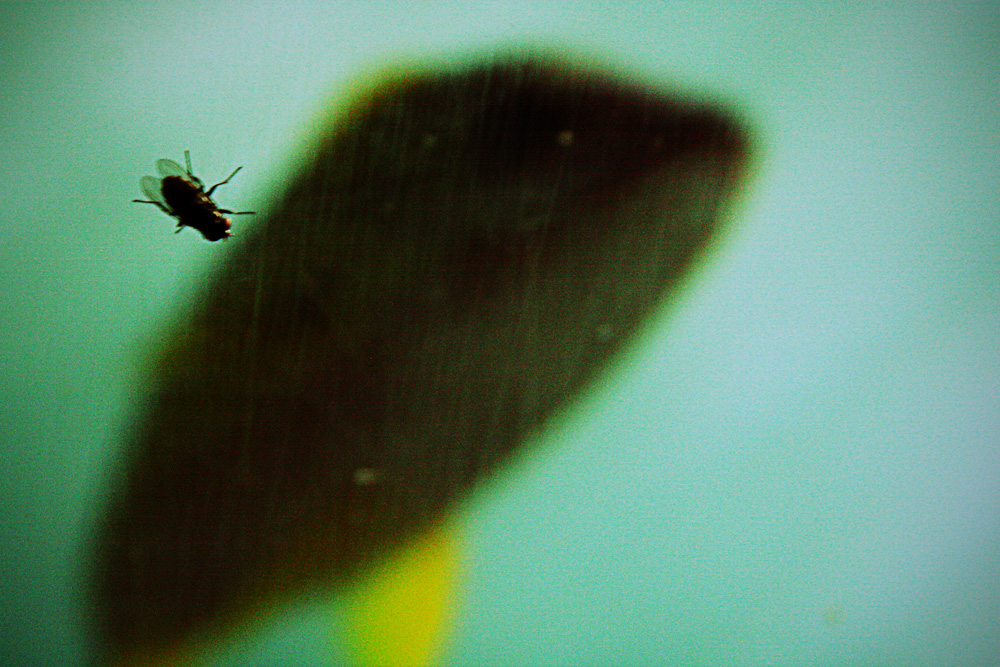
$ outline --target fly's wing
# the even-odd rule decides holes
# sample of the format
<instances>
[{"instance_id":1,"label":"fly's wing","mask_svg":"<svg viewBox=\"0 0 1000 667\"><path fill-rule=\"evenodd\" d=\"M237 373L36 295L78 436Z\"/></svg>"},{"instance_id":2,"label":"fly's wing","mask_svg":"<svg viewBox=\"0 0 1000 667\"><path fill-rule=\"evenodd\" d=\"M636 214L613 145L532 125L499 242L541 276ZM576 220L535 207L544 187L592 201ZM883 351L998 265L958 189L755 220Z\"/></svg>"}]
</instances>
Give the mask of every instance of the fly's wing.
<instances>
[{"instance_id":1,"label":"fly's wing","mask_svg":"<svg viewBox=\"0 0 1000 667\"><path fill-rule=\"evenodd\" d=\"M159 159L156 163L157 172L163 177L170 176L177 176L185 179L189 179L189 176L183 167L173 160L167 159Z\"/></svg>"},{"instance_id":2,"label":"fly's wing","mask_svg":"<svg viewBox=\"0 0 1000 667\"><path fill-rule=\"evenodd\" d=\"M160 205L165 208L168 208L162 193L161 180L155 177L147 175L140 178L140 189L151 201Z\"/></svg>"}]
</instances>

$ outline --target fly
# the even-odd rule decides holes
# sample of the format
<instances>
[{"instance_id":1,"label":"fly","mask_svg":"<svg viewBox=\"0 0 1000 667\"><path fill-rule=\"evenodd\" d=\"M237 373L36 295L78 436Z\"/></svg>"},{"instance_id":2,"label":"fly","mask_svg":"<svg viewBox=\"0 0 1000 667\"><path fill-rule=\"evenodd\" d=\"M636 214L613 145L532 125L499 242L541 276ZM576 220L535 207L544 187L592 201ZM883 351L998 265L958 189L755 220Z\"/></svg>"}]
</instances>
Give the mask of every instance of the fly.
<instances>
[{"instance_id":1,"label":"fly","mask_svg":"<svg viewBox=\"0 0 1000 667\"><path fill-rule=\"evenodd\" d=\"M214 242L231 237L231 221L226 215L254 214L254 211L235 211L219 208L211 197L216 188L229 182L243 166L238 167L225 179L205 190L205 183L192 172L189 150L184 150L186 169L171 159L157 159L156 168L161 177L143 176L140 180L140 187L148 200L133 199L133 202L154 204L164 212L177 219L177 232L186 227L194 228L201 233L206 240Z\"/></svg>"}]
</instances>

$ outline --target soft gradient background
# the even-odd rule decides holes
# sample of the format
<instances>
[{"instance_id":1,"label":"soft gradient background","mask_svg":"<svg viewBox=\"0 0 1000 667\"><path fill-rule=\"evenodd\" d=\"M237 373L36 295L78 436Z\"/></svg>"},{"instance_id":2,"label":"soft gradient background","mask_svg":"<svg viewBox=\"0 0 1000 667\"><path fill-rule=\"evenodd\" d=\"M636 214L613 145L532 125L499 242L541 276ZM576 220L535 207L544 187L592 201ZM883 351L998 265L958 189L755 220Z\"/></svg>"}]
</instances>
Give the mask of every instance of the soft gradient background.
<instances>
[{"instance_id":1,"label":"soft gradient background","mask_svg":"<svg viewBox=\"0 0 1000 667\"><path fill-rule=\"evenodd\" d=\"M725 243L613 376L548 431L547 442L481 493L460 517L467 536L466 593L446 665L996 665L1000 650L1000 17L996 4L890 2L857 10L852 3L792 2L759 9L746 3L589 1L477 2L195 3L7 3L0 5L0 354L1 665L74 666L83 659L79 612L82 548L138 399L142 356L228 248L205 243L191 230L173 237L170 220L154 209L128 203L155 159L192 153L196 172L211 183L242 163L246 169L218 196L221 204L265 210L331 96L363 72L406 59L461 53L500 42L562 44L738 106L753 123L762 150L752 188ZM317 665L335 655L336 603L305 601L257 636L242 638L220 662L235 665Z\"/></svg>"}]
</instances>

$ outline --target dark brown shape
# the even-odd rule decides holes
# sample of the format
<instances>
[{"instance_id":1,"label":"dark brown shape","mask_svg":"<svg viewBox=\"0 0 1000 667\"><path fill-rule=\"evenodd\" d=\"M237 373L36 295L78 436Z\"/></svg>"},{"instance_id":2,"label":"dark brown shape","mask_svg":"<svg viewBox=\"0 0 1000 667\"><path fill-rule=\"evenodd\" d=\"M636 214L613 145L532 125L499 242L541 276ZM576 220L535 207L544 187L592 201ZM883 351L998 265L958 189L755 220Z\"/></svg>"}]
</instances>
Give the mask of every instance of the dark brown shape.
<instances>
[{"instance_id":1,"label":"dark brown shape","mask_svg":"<svg viewBox=\"0 0 1000 667\"><path fill-rule=\"evenodd\" d=\"M99 645L112 659L155 653L210 637L312 585L337 585L425 528L528 439L606 364L683 275L712 234L721 208L742 173L747 143L737 124L717 109L689 105L602 73L532 58L396 78L365 97L345 114L266 222L236 250L178 331L150 395L147 419L137 429L97 542L96 591Z\"/></svg>"}]
</instances>

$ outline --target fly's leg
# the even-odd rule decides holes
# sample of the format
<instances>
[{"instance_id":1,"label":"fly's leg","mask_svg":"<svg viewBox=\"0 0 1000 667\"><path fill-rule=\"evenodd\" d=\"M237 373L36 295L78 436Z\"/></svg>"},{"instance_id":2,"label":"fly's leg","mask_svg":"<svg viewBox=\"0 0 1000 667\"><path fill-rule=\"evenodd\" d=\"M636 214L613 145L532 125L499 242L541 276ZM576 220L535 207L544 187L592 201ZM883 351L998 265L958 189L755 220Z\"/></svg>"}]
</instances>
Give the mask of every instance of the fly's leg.
<instances>
[{"instance_id":1,"label":"fly's leg","mask_svg":"<svg viewBox=\"0 0 1000 667\"><path fill-rule=\"evenodd\" d=\"M186 171L188 178L200 188L204 190L204 183L194 174L190 158L190 150L184 150Z\"/></svg>"},{"instance_id":2,"label":"fly's leg","mask_svg":"<svg viewBox=\"0 0 1000 667\"><path fill-rule=\"evenodd\" d=\"M242 168L241 166L235 169L226 179L212 186L208 190L205 194L209 197L211 196L215 189L221 185L228 183Z\"/></svg>"},{"instance_id":3,"label":"fly's leg","mask_svg":"<svg viewBox=\"0 0 1000 667\"><path fill-rule=\"evenodd\" d=\"M256 213L253 211L233 211L225 209L218 209L219 212L223 214L233 215L254 214Z\"/></svg>"}]
</instances>

